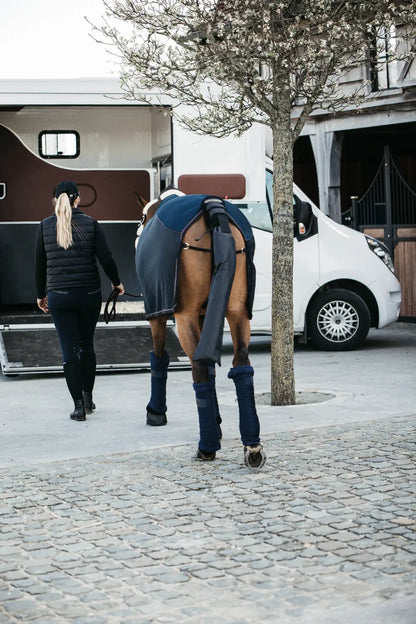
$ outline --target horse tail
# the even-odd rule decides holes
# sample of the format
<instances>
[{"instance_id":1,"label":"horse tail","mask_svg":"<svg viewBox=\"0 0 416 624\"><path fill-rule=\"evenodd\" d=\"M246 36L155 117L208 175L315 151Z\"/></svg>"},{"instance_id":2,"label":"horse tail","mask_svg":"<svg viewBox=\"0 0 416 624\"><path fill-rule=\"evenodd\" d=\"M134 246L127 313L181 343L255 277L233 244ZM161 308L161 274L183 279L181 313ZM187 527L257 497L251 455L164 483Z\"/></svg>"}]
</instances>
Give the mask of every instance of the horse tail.
<instances>
[{"instance_id":1,"label":"horse tail","mask_svg":"<svg viewBox=\"0 0 416 624\"><path fill-rule=\"evenodd\" d=\"M229 224L229 220L224 203L221 199L214 197L208 197L203 202L207 224L211 231L213 255L213 271L205 317L198 346L192 360L203 360L210 361L220 364L224 322L226 311L235 274L236 262L235 242Z\"/></svg>"}]
</instances>

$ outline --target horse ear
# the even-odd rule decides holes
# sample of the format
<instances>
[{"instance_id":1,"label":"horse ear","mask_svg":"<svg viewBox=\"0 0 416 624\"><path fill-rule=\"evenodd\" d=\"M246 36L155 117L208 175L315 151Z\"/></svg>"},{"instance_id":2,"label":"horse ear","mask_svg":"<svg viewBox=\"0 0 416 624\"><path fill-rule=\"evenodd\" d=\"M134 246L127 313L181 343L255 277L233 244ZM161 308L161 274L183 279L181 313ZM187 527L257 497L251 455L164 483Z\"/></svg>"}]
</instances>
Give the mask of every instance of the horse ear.
<instances>
[{"instance_id":1,"label":"horse ear","mask_svg":"<svg viewBox=\"0 0 416 624\"><path fill-rule=\"evenodd\" d=\"M135 193L139 207L143 210L145 206L148 202L149 201L145 199L140 195L136 192Z\"/></svg>"}]
</instances>

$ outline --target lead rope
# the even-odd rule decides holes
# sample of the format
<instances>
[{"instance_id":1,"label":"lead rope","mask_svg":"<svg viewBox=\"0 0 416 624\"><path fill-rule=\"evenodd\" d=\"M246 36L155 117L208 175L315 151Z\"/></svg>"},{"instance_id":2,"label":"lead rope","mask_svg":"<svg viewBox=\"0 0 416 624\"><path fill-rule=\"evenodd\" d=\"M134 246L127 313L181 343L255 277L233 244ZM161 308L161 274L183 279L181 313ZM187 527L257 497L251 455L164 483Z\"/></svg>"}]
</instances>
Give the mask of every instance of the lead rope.
<instances>
[{"instance_id":1,"label":"lead rope","mask_svg":"<svg viewBox=\"0 0 416 624\"><path fill-rule=\"evenodd\" d=\"M114 288L108 297L105 305L104 314L104 320L107 325L110 321L114 321L116 316L116 305L117 301L120 291L118 288ZM124 295L135 298L139 298L143 295L141 294L136 295L125 292Z\"/></svg>"}]
</instances>

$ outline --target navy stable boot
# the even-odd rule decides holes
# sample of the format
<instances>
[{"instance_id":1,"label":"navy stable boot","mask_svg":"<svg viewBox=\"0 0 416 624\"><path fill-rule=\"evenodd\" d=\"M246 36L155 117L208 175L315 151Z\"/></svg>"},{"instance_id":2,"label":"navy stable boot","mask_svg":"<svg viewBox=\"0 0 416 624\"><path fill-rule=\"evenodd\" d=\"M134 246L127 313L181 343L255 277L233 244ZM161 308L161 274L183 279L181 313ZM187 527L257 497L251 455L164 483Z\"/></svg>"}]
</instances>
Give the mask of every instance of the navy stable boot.
<instances>
[{"instance_id":1,"label":"navy stable boot","mask_svg":"<svg viewBox=\"0 0 416 624\"><path fill-rule=\"evenodd\" d=\"M194 458L203 461L215 459L216 453L221 447L217 417L216 399L215 390L211 381L204 383L194 383L193 386L195 393L199 419L200 438L198 446L197 452Z\"/></svg>"},{"instance_id":2,"label":"navy stable boot","mask_svg":"<svg viewBox=\"0 0 416 624\"><path fill-rule=\"evenodd\" d=\"M147 417L146 421L149 426L163 426L167 424L166 411L167 411L166 398L167 372L170 359L167 351L162 358L158 358L153 351L150 354L151 376L151 397L147 407Z\"/></svg>"},{"instance_id":3,"label":"navy stable boot","mask_svg":"<svg viewBox=\"0 0 416 624\"><path fill-rule=\"evenodd\" d=\"M237 397L239 408L239 422L241 439L244 446L244 462L247 467L251 469L257 469L262 467L266 461L266 455L260 441L259 435L260 431L259 421L255 405L253 376L254 378L254 369L249 365L231 368L227 376L233 380L236 388Z\"/></svg>"},{"instance_id":4,"label":"navy stable boot","mask_svg":"<svg viewBox=\"0 0 416 624\"><path fill-rule=\"evenodd\" d=\"M228 374L229 378L233 379L236 389L239 411L239 422L241 438L244 445L256 446L261 442L259 436L260 430L259 421L255 405L253 376L254 378L254 369L249 365L231 368Z\"/></svg>"}]
</instances>

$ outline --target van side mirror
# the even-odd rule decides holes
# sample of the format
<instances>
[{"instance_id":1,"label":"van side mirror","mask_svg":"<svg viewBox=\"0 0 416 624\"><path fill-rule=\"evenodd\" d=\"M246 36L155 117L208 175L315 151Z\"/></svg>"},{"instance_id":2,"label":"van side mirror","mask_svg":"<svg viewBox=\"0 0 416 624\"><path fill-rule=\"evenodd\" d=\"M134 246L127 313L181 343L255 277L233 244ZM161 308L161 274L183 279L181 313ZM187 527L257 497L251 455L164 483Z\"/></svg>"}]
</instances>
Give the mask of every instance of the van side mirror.
<instances>
[{"instance_id":1,"label":"van side mirror","mask_svg":"<svg viewBox=\"0 0 416 624\"><path fill-rule=\"evenodd\" d=\"M294 235L297 240L303 240L317 233L318 230L317 225L317 220L314 214L310 203L303 201L295 195L294 198Z\"/></svg>"}]
</instances>

